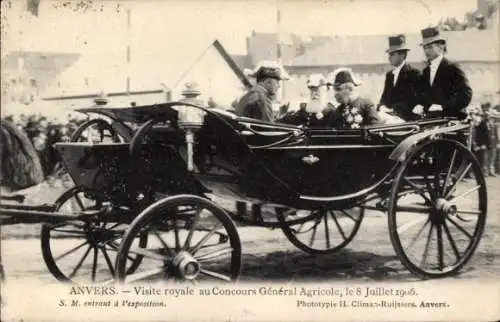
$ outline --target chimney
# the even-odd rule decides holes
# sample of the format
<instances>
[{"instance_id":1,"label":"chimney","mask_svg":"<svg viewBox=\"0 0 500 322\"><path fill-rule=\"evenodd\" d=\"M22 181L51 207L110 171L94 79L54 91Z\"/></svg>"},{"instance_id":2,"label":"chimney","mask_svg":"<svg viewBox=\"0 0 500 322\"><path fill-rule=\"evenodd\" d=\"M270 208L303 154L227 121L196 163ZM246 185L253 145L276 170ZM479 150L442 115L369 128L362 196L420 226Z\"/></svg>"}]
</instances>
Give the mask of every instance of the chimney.
<instances>
[{"instance_id":1,"label":"chimney","mask_svg":"<svg viewBox=\"0 0 500 322\"><path fill-rule=\"evenodd\" d=\"M485 17L487 17L488 11L488 0L477 0L477 8L478 12L484 16Z\"/></svg>"}]
</instances>

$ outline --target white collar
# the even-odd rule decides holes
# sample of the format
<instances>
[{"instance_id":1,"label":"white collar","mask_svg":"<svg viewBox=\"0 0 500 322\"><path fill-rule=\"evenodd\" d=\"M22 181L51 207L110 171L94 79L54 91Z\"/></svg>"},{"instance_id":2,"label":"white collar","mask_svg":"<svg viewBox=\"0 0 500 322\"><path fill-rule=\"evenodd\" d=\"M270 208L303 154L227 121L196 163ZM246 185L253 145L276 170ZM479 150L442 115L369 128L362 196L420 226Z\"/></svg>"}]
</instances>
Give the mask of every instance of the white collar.
<instances>
[{"instance_id":1,"label":"white collar","mask_svg":"<svg viewBox=\"0 0 500 322\"><path fill-rule=\"evenodd\" d=\"M406 61L403 61L402 63L393 69L392 73L395 74L399 74L399 73L403 67L405 65Z\"/></svg>"},{"instance_id":2,"label":"white collar","mask_svg":"<svg viewBox=\"0 0 500 322\"><path fill-rule=\"evenodd\" d=\"M441 54L434 59L430 61L430 66L435 66L435 67L439 66L439 65L443 59L445 57Z\"/></svg>"}]
</instances>

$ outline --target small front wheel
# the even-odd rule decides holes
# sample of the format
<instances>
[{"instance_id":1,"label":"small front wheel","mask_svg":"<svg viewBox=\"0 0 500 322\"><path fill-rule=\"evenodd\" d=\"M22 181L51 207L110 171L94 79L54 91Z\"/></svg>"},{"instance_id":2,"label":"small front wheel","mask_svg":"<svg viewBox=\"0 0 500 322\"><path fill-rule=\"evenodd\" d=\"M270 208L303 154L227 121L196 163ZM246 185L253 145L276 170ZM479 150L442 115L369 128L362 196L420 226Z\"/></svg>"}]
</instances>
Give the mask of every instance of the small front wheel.
<instances>
[{"instance_id":1,"label":"small front wheel","mask_svg":"<svg viewBox=\"0 0 500 322\"><path fill-rule=\"evenodd\" d=\"M169 280L179 282L190 282L194 283L203 281L234 282L239 279L241 268L241 243L235 226L228 214L213 203L201 197L189 195L179 195L162 199L145 209L131 224L127 230L119 250L116 262L116 279L120 282L130 283L140 281ZM134 274L128 274L126 267L127 257L139 255L144 257L141 265ZM132 242L137 236L144 234L149 236L148 247L135 246Z\"/></svg>"}]
</instances>

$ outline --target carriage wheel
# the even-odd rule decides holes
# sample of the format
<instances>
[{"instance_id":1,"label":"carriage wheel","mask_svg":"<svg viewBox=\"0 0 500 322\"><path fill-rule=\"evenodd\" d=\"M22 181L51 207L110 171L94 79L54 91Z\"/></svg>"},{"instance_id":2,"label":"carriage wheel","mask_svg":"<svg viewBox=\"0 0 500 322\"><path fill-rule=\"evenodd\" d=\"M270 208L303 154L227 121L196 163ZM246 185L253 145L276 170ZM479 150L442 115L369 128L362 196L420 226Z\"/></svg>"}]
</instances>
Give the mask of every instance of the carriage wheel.
<instances>
[{"instance_id":1,"label":"carriage wheel","mask_svg":"<svg viewBox=\"0 0 500 322\"><path fill-rule=\"evenodd\" d=\"M114 263L119 246L127 225L118 223L107 222L96 218L95 220L64 222L56 224L43 224L41 233L42 256L49 270L57 280L64 282L108 282L114 278ZM56 202L58 212L73 214L91 210L96 211L106 206L99 200L88 198L86 193L76 188L72 188L63 194ZM140 264L142 256L131 256L127 264L127 271L132 274ZM135 242L144 247L147 243L147 236L140 236Z\"/></svg>"},{"instance_id":2,"label":"carriage wheel","mask_svg":"<svg viewBox=\"0 0 500 322\"><path fill-rule=\"evenodd\" d=\"M124 131L119 131L115 128L108 122L102 119L92 119L82 124L72 135L70 139L71 142L106 142L105 139L111 140L111 142L116 143L126 142L130 141L130 135Z\"/></svg>"},{"instance_id":3,"label":"carriage wheel","mask_svg":"<svg viewBox=\"0 0 500 322\"><path fill-rule=\"evenodd\" d=\"M417 148L405 161L398 170L389 202L388 222L391 241L395 250L405 267L413 273L423 278L447 277L456 274L471 258L480 241L485 225L487 209L487 194L485 180L479 163L472 153L463 145L455 141L448 140L428 141ZM468 172L473 178L464 179Z\"/></svg>"},{"instance_id":4,"label":"carriage wheel","mask_svg":"<svg viewBox=\"0 0 500 322\"><path fill-rule=\"evenodd\" d=\"M117 281L130 283L135 281L168 280L175 282L188 281L193 283L206 281L210 282L217 281L235 282L239 277L241 269L241 243L235 226L230 217L221 209L213 203L200 197L188 195L179 195L165 198L153 204L140 214L131 224L125 235L117 257L116 268ZM144 259L136 273L131 275L127 273L125 265L127 256L142 255ZM132 241L141 233L146 233L150 237L148 247L136 246L132 245Z\"/></svg>"},{"instance_id":5,"label":"carriage wheel","mask_svg":"<svg viewBox=\"0 0 500 322\"><path fill-rule=\"evenodd\" d=\"M82 142L105 143L103 142L121 143L130 142L131 136L126 129L121 127L115 129L108 121L101 119L93 119L85 122L77 128L70 138L70 142ZM67 175L67 171L62 162L58 162L54 167L53 175L62 176Z\"/></svg>"},{"instance_id":6,"label":"carriage wheel","mask_svg":"<svg viewBox=\"0 0 500 322\"><path fill-rule=\"evenodd\" d=\"M364 208L357 206L352 208L339 210L325 209L313 210L315 211L278 210L277 213L281 228L288 239L294 246L310 254L327 254L340 251L352 241L358 231L364 216Z\"/></svg>"}]
</instances>

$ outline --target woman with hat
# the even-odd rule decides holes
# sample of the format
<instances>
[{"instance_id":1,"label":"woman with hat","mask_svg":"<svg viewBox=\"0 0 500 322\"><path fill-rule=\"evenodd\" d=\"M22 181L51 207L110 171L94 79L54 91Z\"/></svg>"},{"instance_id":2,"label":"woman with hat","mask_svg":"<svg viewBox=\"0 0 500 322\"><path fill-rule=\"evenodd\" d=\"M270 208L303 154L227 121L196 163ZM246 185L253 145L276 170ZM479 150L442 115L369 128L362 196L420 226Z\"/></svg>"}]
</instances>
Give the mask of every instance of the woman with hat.
<instances>
[{"instance_id":1,"label":"woman with hat","mask_svg":"<svg viewBox=\"0 0 500 322\"><path fill-rule=\"evenodd\" d=\"M277 121L284 123L301 125L312 126L319 126L323 125L324 110L325 106L323 98L323 91L326 85L326 81L323 75L319 74L311 74L308 78L306 84L309 91L309 99L305 101L299 102L298 107L294 108L283 116Z\"/></svg>"},{"instance_id":2,"label":"woman with hat","mask_svg":"<svg viewBox=\"0 0 500 322\"><path fill-rule=\"evenodd\" d=\"M434 112L441 116L463 119L467 117L466 108L469 104L472 98L472 91L467 78L459 66L443 56L446 52L446 41L440 34L437 28L430 27L422 30L421 33L423 40L421 44L429 64L423 71L421 79L422 96L419 104L413 109L413 113L421 115L425 113Z\"/></svg>"},{"instance_id":3,"label":"woman with hat","mask_svg":"<svg viewBox=\"0 0 500 322\"><path fill-rule=\"evenodd\" d=\"M354 76L351 70L346 68L341 68L334 71L333 88L335 92L335 97L339 104L336 108L329 109L325 116L325 122L326 126L336 128L342 128L355 129L366 125L379 124L383 123L377 112L375 104L368 99L360 97L356 91L356 87L361 84Z\"/></svg>"},{"instance_id":4,"label":"woman with hat","mask_svg":"<svg viewBox=\"0 0 500 322\"><path fill-rule=\"evenodd\" d=\"M280 87L280 81L290 79L284 68L275 62L269 61L263 61L258 64L254 71L250 72L248 76L256 78L256 84L245 94L241 98L237 104L235 111L237 115L271 122L275 121L275 111L273 110L273 106L276 95Z\"/></svg>"}]
</instances>

